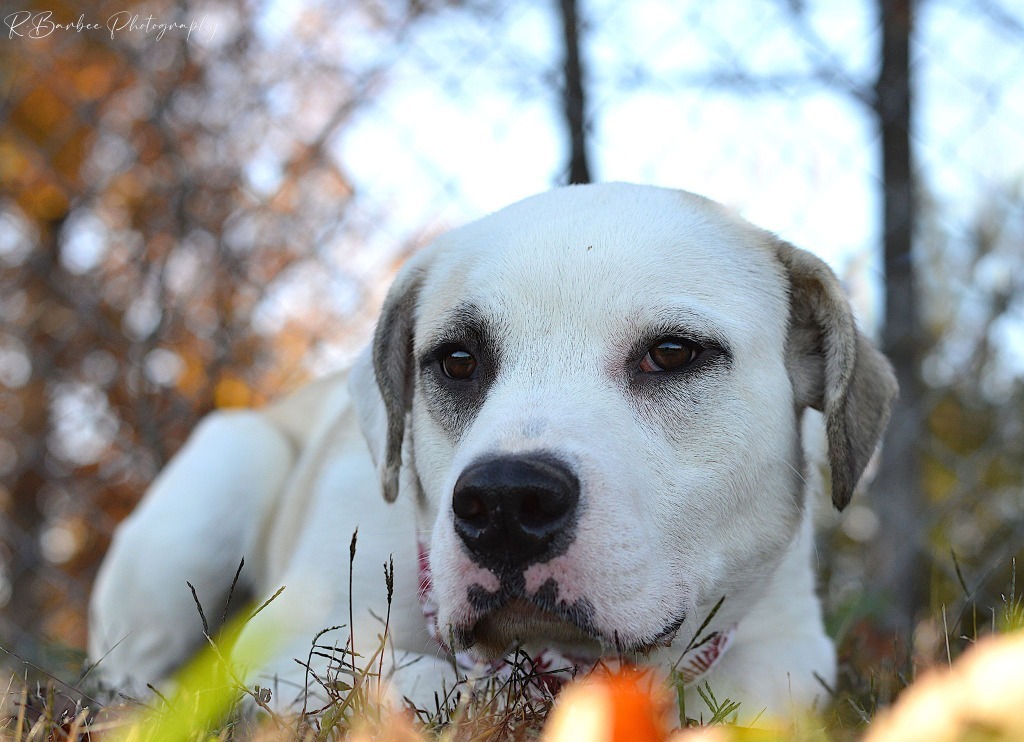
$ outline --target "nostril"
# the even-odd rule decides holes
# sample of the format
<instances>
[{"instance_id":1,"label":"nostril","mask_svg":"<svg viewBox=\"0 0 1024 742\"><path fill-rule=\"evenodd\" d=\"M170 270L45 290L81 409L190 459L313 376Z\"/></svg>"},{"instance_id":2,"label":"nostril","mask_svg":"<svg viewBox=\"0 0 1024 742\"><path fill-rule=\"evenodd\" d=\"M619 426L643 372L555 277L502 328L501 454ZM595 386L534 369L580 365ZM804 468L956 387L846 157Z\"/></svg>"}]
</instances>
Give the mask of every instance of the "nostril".
<instances>
[{"instance_id":1,"label":"nostril","mask_svg":"<svg viewBox=\"0 0 1024 742\"><path fill-rule=\"evenodd\" d=\"M486 527L488 520L488 510L482 498L476 492L463 492L453 499L453 511L456 516L468 525L479 528Z\"/></svg>"},{"instance_id":2,"label":"nostril","mask_svg":"<svg viewBox=\"0 0 1024 742\"><path fill-rule=\"evenodd\" d=\"M520 520L523 525L529 527L534 527L543 526L550 522L551 518L544 508L542 498L535 493L528 493L523 498L520 504Z\"/></svg>"}]
</instances>

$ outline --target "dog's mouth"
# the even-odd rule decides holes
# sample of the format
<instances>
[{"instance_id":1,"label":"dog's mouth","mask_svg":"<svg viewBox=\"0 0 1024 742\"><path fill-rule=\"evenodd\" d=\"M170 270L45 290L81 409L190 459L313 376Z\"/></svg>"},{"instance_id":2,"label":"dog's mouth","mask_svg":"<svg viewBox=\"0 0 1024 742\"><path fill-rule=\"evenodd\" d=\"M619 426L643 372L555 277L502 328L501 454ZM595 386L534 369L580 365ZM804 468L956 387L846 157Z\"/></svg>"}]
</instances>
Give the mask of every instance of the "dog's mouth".
<instances>
[{"instance_id":1,"label":"dog's mouth","mask_svg":"<svg viewBox=\"0 0 1024 742\"><path fill-rule=\"evenodd\" d=\"M652 638L627 641L617 631L611 636L606 636L595 628L590 620L583 616L563 615L541 607L524 598L512 598L499 607L485 613L469 630L462 633L466 646L472 646L475 651L487 659L498 659L515 647L529 646L560 650L579 658L597 659L608 654L643 656L660 647L669 646L685 620L685 615L674 618Z\"/></svg>"},{"instance_id":2,"label":"dog's mouth","mask_svg":"<svg viewBox=\"0 0 1024 742\"><path fill-rule=\"evenodd\" d=\"M457 653L468 650L479 659L491 661L504 657L513 649L550 650L584 661L617 656L621 659L638 659L659 648L669 647L684 623L688 611L681 610L665 622L660 630L637 635L638 625L619 627L604 625L593 602L584 595L567 597L554 578L549 578L531 592L527 592L523 573L514 573L498 576L497 590L477 583L470 584L466 590L464 601L448 614L449 621L436 622L439 617L433 594L433 584L425 549L420 545L420 600L429 628L436 640L445 650Z\"/></svg>"},{"instance_id":3,"label":"dog's mouth","mask_svg":"<svg viewBox=\"0 0 1024 742\"><path fill-rule=\"evenodd\" d=\"M501 657L513 646L538 645L549 647L572 647L577 654L600 657L602 641L587 627L582 627L567 619L521 598L513 598L500 607L485 614L470 630L470 641L479 652L490 659Z\"/></svg>"}]
</instances>

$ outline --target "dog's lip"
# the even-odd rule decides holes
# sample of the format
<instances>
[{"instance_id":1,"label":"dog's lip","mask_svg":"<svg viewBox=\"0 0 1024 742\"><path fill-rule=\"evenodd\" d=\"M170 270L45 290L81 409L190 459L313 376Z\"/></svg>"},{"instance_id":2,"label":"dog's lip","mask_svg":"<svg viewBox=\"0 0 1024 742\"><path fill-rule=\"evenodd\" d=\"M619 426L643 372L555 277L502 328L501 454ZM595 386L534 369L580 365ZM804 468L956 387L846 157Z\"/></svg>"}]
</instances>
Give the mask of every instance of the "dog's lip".
<instances>
[{"instance_id":1,"label":"dog's lip","mask_svg":"<svg viewBox=\"0 0 1024 742\"><path fill-rule=\"evenodd\" d=\"M481 615L468 633L474 646L488 655L501 656L513 645L522 644L566 645L583 648L591 647L595 654L599 651L601 637L593 635L585 628L566 618L521 598L512 598L500 606Z\"/></svg>"},{"instance_id":2,"label":"dog's lip","mask_svg":"<svg viewBox=\"0 0 1024 742\"><path fill-rule=\"evenodd\" d=\"M596 657L606 654L601 648L609 648L621 653L647 654L661 647L669 647L687 618L685 612L669 621L653 638L623 645L616 632L610 637L593 631L593 627L583 627L567 618L545 609L523 598L512 598L500 606L481 615L465 634L467 647L472 645L488 656L500 657L514 645L531 644L572 646L577 653L592 654Z\"/></svg>"},{"instance_id":3,"label":"dog's lip","mask_svg":"<svg viewBox=\"0 0 1024 742\"><path fill-rule=\"evenodd\" d=\"M684 612L667 624L664 629L655 636L647 646L640 649L637 651L648 651L657 647L670 647L675 637L678 633L686 619L686 613Z\"/></svg>"}]
</instances>

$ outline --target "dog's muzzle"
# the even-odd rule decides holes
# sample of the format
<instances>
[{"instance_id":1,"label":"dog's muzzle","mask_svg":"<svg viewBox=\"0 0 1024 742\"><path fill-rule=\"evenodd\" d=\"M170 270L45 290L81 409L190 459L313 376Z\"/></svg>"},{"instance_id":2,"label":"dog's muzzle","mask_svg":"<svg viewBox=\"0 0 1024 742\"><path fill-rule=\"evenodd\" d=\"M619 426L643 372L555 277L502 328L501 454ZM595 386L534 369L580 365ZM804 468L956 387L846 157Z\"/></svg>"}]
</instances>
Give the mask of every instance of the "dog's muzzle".
<instances>
[{"instance_id":1,"label":"dog's muzzle","mask_svg":"<svg viewBox=\"0 0 1024 742\"><path fill-rule=\"evenodd\" d=\"M580 494L579 480L570 468L550 455L538 455L486 459L471 465L461 474L454 488L452 503L455 529L474 561L497 574L520 570L532 564L545 562L565 551L573 539Z\"/></svg>"},{"instance_id":2,"label":"dog's muzzle","mask_svg":"<svg viewBox=\"0 0 1024 742\"><path fill-rule=\"evenodd\" d=\"M437 622L437 608L428 550L422 541L418 541L419 602L425 620L428 633L443 651L453 654L456 664L460 670L475 677L490 674L503 683L515 674L519 676L518 682L525 682L527 692L533 697L548 698L566 682L580 673L589 673L597 665L612 669L624 661L621 654L604 658L584 657L542 646L536 654L525 656L518 652L512 657L489 659L472 647L457 649L448 644L453 634L440 631ZM698 681L715 666L731 645L736 627L732 625L722 631L716 631L699 639L695 638L673 665L686 686ZM666 637L670 643L672 637Z\"/></svg>"}]
</instances>

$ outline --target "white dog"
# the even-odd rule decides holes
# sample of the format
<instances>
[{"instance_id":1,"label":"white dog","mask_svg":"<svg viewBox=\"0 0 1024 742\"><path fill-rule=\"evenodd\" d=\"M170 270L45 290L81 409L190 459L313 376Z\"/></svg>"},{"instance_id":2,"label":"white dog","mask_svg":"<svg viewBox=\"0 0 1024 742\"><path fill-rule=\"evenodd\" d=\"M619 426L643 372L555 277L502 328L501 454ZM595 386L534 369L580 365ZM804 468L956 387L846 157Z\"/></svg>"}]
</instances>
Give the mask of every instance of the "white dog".
<instances>
[{"instance_id":1,"label":"white dog","mask_svg":"<svg viewBox=\"0 0 1024 742\"><path fill-rule=\"evenodd\" d=\"M218 613L241 556L246 560L241 580L258 600L287 588L247 626L234 651L246 653L273 635L272 652L249 677L276 690L274 703L286 707L306 684L310 642L319 629L344 624L363 655L373 651L387 607L382 564L394 557L395 587L390 613L388 667L424 657L392 676L400 693L422 702L454 679L449 655L491 662L517 645L541 667L591 664L602 655L631 658L683 672L690 717L709 713L692 686L707 681L717 696L741 701L741 715L782 715L815 702L836 675L835 649L824 631L812 567L811 492L806 491L800 422L806 407L824 412L833 503L845 507L883 431L896 387L889 364L859 332L837 279L825 264L692 193L613 183L570 187L527 199L438 239L404 266L387 297L372 346L351 371L308 386L262 411L218 412L202 423L116 535L93 592L90 653L108 680L134 686L168 676L203 640L189 580L210 615ZM357 526L358 540L349 592L349 546ZM721 599L722 605L695 643L698 627ZM320 674L327 659L313 656L313 671Z\"/></svg>"}]
</instances>

